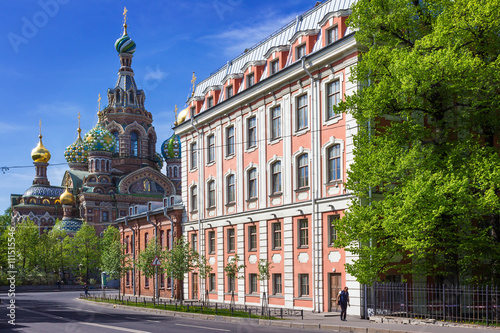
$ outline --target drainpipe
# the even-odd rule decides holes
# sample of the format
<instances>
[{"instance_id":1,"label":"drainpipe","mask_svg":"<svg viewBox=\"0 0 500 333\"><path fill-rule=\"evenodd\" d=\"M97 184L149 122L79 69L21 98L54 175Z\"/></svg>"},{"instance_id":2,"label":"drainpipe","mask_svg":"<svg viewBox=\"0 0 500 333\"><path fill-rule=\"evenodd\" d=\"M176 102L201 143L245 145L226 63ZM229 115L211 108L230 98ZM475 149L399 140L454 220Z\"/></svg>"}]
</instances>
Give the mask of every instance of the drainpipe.
<instances>
[{"instance_id":1,"label":"drainpipe","mask_svg":"<svg viewBox=\"0 0 500 333\"><path fill-rule=\"evenodd\" d=\"M314 158L316 155L316 143L315 124L317 105L316 108L314 103L318 101L315 97L315 90L316 80L306 67L305 61L305 57L301 57L302 67L310 78L311 80L311 152L310 160L311 186L311 198L312 220L312 276L313 286L312 291L313 295L313 312L321 312L319 305L317 292L321 286L319 284L319 279L316 278L316 272L319 267L318 258L316 251L316 242L318 237L316 227L317 222L316 219L316 209L315 205L316 197L316 177Z\"/></svg>"},{"instance_id":2,"label":"drainpipe","mask_svg":"<svg viewBox=\"0 0 500 333\"><path fill-rule=\"evenodd\" d=\"M194 123L194 114L191 118L191 124L197 133L198 147L197 157L198 171L198 181L197 192L198 190L197 196L198 204L197 202L198 214L198 252L201 256L201 246L202 238L203 234L201 228L202 228L201 221L201 213L202 209L201 202L202 204L201 197L202 199L201 190L201 186L202 182L201 175L201 159L200 148L202 143L202 139L200 136L200 131ZM199 277L199 281L198 285L200 286L199 291L205 289L203 283L201 276L198 273ZM200 297L200 292L198 292L198 293Z\"/></svg>"},{"instance_id":3,"label":"drainpipe","mask_svg":"<svg viewBox=\"0 0 500 333\"><path fill-rule=\"evenodd\" d=\"M167 207L164 207L163 211L164 215L170 222L171 229L170 238L170 246L173 246L173 233L174 227L173 222L169 215L167 213ZM171 298L175 297L174 296L174 292L173 283L171 283ZM167 250L169 250L168 248Z\"/></svg>"},{"instance_id":4,"label":"drainpipe","mask_svg":"<svg viewBox=\"0 0 500 333\"><path fill-rule=\"evenodd\" d=\"M132 232L132 246L133 262L133 272L132 279L133 291L134 297L136 294L135 275L135 251L135 231L128 223L128 216L125 216L125 226L129 228Z\"/></svg>"},{"instance_id":5,"label":"drainpipe","mask_svg":"<svg viewBox=\"0 0 500 333\"><path fill-rule=\"evenodd\" d=\"M157 224L153 223L150 218L150 212L149 209L146 213L147 221L155 227L155 232L154 230L155 237L155 241L157 241L157 231L158 227ZM155 294L157 299L159 299L158 277L157 268L156 266L155 283ZM144 245L147 246L147 244Z\"/></svg>"}]
</instances>

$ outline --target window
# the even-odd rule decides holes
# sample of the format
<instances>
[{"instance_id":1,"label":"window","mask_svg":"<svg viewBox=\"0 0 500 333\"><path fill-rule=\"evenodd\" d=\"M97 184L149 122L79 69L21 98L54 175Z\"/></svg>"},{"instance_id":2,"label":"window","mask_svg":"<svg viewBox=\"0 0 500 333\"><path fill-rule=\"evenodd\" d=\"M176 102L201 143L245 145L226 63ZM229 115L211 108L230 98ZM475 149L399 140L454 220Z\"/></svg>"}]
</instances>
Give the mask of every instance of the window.
<instances>
[{"instance_id":1,"label":"window","mask_svg":"<svg viewBox=\"0 0 500 333\"><path fill-rule=\"evenodd\" d=\"M195 116L196 112L196 107L194 106L190 108L190 118L193 118Z\"/></svg>"},{"instance_id":2,"label":"window","mask_svg":"<svg viewBox=\"0 0 500 333\"><path fill-rule=\"evenodd\" d=\"M212 134L207 137L208 148L207 155L207 163L215 162L215 135Z\"/></svg>"},{"instance_id":3,"label":"window","mask_svg":"<svg viewBox=\"0 0 500 333\"><path fill-rule=\"evenodd\" d=\"M257 249L257 227L255 226L249 226L248 229L248 237L249 251L256 251Z\"/></svg>"},{"instance_id":4,"label":"window","mask_svg":"<svg viewBox=\"0 0 500 333\"><path fill-rule=\"evenodd\" d=\"M333 82L332 82L327 85L327 114L326 116L327 120L332 118L336 116L335 111L334 113L333 107L337 105L340 101L340 81L338 80Z\"/></svg>"},{"instance_id":5,"label":"window","mask_svg":"<svg viewBox=\"0 0 500 333\"><path fill-rule=\"evenodd\" d=\"M165 286L165 279L164 274L160 274L160 288L164 288Z\"/></svg>"},{"instance_id":6,"label":"window","mask_svg":"<svg viewBox=\"0 0 500 333\"><path fill-rule=\"evenodd\" d=\"M232 97L233 95L233 86L231 85L227 87L226 90L226 99L228 99Z\"/></svg>"},{"instance_id":7,"label":"window","mask_svg":"<svg viewBox=\"0 0 500 333\"><path fill-rule=\"evenodd\" d=\"M301 44L303 45L297 46L297 50L296 52L297 56L297 60L302 58L302 57L306 55L306 44Z\"/></svg>"},{"instance_id":8,"label":"window","mask_svg":"<svg viewBox=\"0 0 500 333\"><path fill-rule=\"evenodd\" d=\"M235 251L235 232L234 228L232 228L227 230L227 251L230 253Z\"/></svg>"},{"instance_id":9,"label":"window","mask_svg":"<svg viewBox=\"0 0 500 333\"><path fill-rule=\"evenodd\" d=\"M308 186L308 154L303 154L298 157L298 188L303 188Z\"/></svg>"},{"instance_id":10,"label":"window","mask_svg":"<svg viewBox=\"0 0 500 333\"><path fill-rule=\"evenodd\" d=\"M338 27L336 26L327 31L327 45L332 43L336 41L339 38L337 37L338 31Z\"/></svg>"},{"instance_id":11,"label":"window","mask_svg":"<svg viewBox=\"0 0 500 333\"><path fill-rule=\"evenodd\" d=\"M215 181L213 180L208 182L208 208L216 207L215 206L216 202L215 201Z\"/></svg>"},{"instance_id":12,"label":"window","mask_svg":"<svg viewBox=\"0 0 500 333\"><path fill-rule=\"evenodd\" d=\"M178 177L178 171L177 167L174 167L173 169L174 173L173 171L173 177L176 178Z\"/></svg>"},{"instance_id":13,"label":"window","mask_svg":"<svg viewBox=\"0 0 500 333\"><path fill-rule=\"evenodd\" d=\"M281 187L281 163L282 162L278 161L273 163L271 167L272 171L272 188L271 190L272 194L282 193L281 192L282 188Z\"/></svg>"},{"instance_id":14,"label":"window","mask_svg":"<svg viewBox=\"0 0 500 333\"><path fill-rule=\"evenodd\" d=\"M126 253L129 253L129 247L130 241L129 236L126 236L125 242L126 246Z\"/></svg>"},{"instance_id":15,"label":"window","mask_svg":"<svg viewBox=\"0 0 500 333\"><path fill-rule=\"evenodd\" d=\"M299 297L309 296L309 278L308 274L300 274L298 275L299 281Z\"/></svg>"},{"instance_id":16,"label":"window","mask_svg":"<svg viewBox=\"0 0 500 333\"><path fill-rule=\"evenodd\" d=\"M300 219L299 221L298 219L299 233L298 237L299 239L299 247L307 247L308 245L308 220L306 219Z\"/></svg>"},{"instance_id":17,"label":"window","mask_svg":"<svg viewBox=\"0 0 500 333\"><path fill-rule=\"evenodd\" d=\"M194 234L191 234L191 248L196 251L198 251L198 238L196 233L192 233Z\"/></svg>"},{"instance_id":18,"label":"window","mask_svg":"<svg viewBox=\"0 0 500 333\"><path fill-rule=\"evenodd\" d=\"M127 271L126 274L126 285L129 286L130 284L130 272Z\"/></svg>"},{"instance_id":19,"label":"window","mask_svg":"<svg viewBox=\"0 0 500 333\"><path fill-rule=\"evenodd\" d=\"M256 147L257 132L256 129L256 117L252 117L247 120L247 135L248 137L247 148L251 148Z\"/></svg>"},{"instance_id":20,"label":"window","mask_svg":"<svg viewBox=\"0 0 500 333\"><path fill-rule=\"evenodd\" d=\"M208 97L207 100L207 108L205 109L208 109L212 107L213 107L213 97L211 96L212 97Z\"/></svg>"},{"instance_id":21,"label":"window","mask_svg":"<svg viewBox=\"0 0 500 333\"><path fill-rule=\"evenodd\" d=\"M277 295L282 294L282 275L280 274L274 274L272 275L273 291L273 295Z\"/></svg>"},{"instance_id":22,"label":"window","mask_svg":"<svg viewBox=\"0 0 500 333\"><path fill-rule=\"evenodd\" d=\"M149 278L147 277L145 277L145 288L149 288Z\"/></svg>"},{"instance_id":23,"label":"window","mask_svg":"<svg viewBox=\"0 0 500 333\"><path fill-rule=\"evenodd\" d=\"M338 180L341 178L340 171L340 145L335 145L328 148L328 180L329 182L333 181Z\"/></svg>"},{"instance_id":24,"label":"window","mask_svg":"<svg viewBox=\"0 0 500 333\"><path fill-rule=\"evenodd\" d=\"M257 274L249 274L249 293L257 293Z\"/></svg>"},{"instance_id":25,"label":"window","mask_svg":"<svg viewBox=\"0 0 500 333\"><path fill-rule=\"evenodd\" d=\"M209 254L215 254L216 249L215 248L216 245L215 240L215 231L209 231L208 234L208 241L209 239L208 246Z\"/></svg>"},{"instance_id":26,"label":"window","mask_svg":"<svg viewBox=\"0 0 500 333\"><path fill-rule=\"evenodd\" d=\"M257 168L253 168L248 171L248 199L252 199L257 198Z\"/></svg>"},{"instance_id":27,"label":"window","mask_svg":"<svg viewBox=\"0 0 500 333\"><path fill-rule=\"evenodd\" d=\"M270 73L273 74L277 73L279 70L279 59L277 60L275 60L270 63Z\"/></svg>"},{"instance_id":28,"label":"window","mask_svg":"<svg viewBox=\"0 0 500 333\"><path fill-rule=\"evenodd\" d=\"M235 291L235 278L233 277L228 277L228 292L230 292L230 293Z\"/></svg>"},{"instance_id":29,"label":"window","mask_svg":"<svg viewBox=\"0 0 500 333\"><path fill-rule=\"evenodd\" d=\"M248 88L254 85L255 83L255 78L253 73L249 74L247 76L246 84L246 88Z\"/></svg>"},{"instance_id":30,"label":"window","mask_svg":"<svg viewBox=\"0 0 500 333\"><path fill-rule=\"evenodd\" d=\"M210 273L209 278L209 291L216 291L216 277L215 273Z\"/></svg>"},{"instance_id":31,"label":"window","mask_svg":"<svg viewBox=\"0 0 500 333\"><path fill-rule=\"evenodd\" d=\"M197 168L197 153L198 155L197 147L197 143L195 142L191 144L191 169L193 169Z\"/></svg>"},{"instance_id":32,"label":"window","mask_svg":"<svg viewBox=\"0 0 500 333\"><path fill-rule=\"evenodd\" d=\"M276 222L272 224L272 249L281 249L282 244L281 235L281 224L280 222Z\"/></svg>"},{"instance_id":33,"label":"window","mask_svg":"<svg viewBox=\"0 0 500 333\"><path fill-rule=\"evenodd\" d=\"M273 140L277 139L281 137L281 110L280 106L277 106L271 109L272 122L271 125L271 139Z\"/></svg>"},{"instance_id":34,"label":"window","mask_svg":"<svg viewBox=\"0 0 500 333\"><path fill-rule=\"evenodd\" d=\"M338 215L330 215L328 218L329 236L329 242L328 242L330 246L333 246L334 241L337 239L337 233L334 224L333 224L335 220L337 220L341 217Z\"/></svg>"},{"instance_id":35,"label":"window","mask_svg":"<svg viewBox=\"0 0 500 333\"><path fill-rule=\"evenodd\" d=\"M191 189L191 211L197 211L198 207L197 187L198 186L192 186Z\"/></svg>"},{"instance_id":36,"label":"window","mask_svg":"<svg viewBox=\"0 0 500 333\"><path fill-rule=\"evenodd\" d=\"M148 243L149 237L148 233L145 233L144 240L144 244L147 245Z\"/></svg>"},{"instance_id":37,"label":"window","mask_svg":"<svg viewBox=\"0 0 500 333\"><path fill-rule=\"evenodd\" d=\"M172 247L172 245L170 241L172 239L171 234L172 236L171 232L172 232L171 229L167 230L166 247L166 248L170 250Z\"/></svg>"},{"instance_id":38,"label":"window","mask_svg":"<svg viewBox=\"0 0 500 333\"><path fill-rule=\"evenodd\" d=\"M105 211L103 211L102 214L102 222L109 222L109 213Z\"/></svg>"},{"instance_id":39,"label":"window","mask_svg":"<svg viewBox=\"0 0 500 333\"><path fill-rule=\"evenodd\" d=\"M160 235L159 244L161 249L163 249L164 241L164 230L162 230L160 231ZM167 243L168 245L168 241L167 239Z\"/></svg>"},{"instance_id":40,"label":"window","mask_svg":"<svg viewBox=\"0 0 500 333\"><path fill-rule=\"evenodd\" d=\"M308 110L307 99L307 95L303 95L299 97L298 97L296 101L296 117L297 121L296 130L300 130L304 129L308 127Z\"/></svg>"},{"instance_id":41,"label":"window","mask_svg":"<svg viewBox=\"0 0 500 333\"><path fill-rule=\"evenodd\" d=\"M233 204L235 201L235 177L234 175L230 175L228 176L227 177L227 204Z\"/></svg>"},{"instance_id":42,"label":"window","mask_svg":"<svg viewBox=\"0 0 500 333\"><path fill-rule=\"evenodd\" d=\"M229 156L234 155L235 149L235 137L234 126L229 126L231 127L226 128L226 156Z\"/></svg>"},{"instance_id":43,"label":"window","mask_svg":"<svg viewBox=\"0 0 500 333\"><path fill-rule=\"evenodd\" d=\"M119 148L120 144L119 137L119 133L117 132L113 132L113 135L115 139L115 148L114 153L119 153Z\"/></svg>"},{"instance_id":44,"label":"window","mask_svg":"<svg viewBox=\"0 0 500 333\"><path fill-rule=\"evenodd\" d=\"M138 134L135 132L131 132L130 137L131 138L130 141L131 142L130 147L130 152L131 156L138 156Z\"/></svg>"}]
</instances>

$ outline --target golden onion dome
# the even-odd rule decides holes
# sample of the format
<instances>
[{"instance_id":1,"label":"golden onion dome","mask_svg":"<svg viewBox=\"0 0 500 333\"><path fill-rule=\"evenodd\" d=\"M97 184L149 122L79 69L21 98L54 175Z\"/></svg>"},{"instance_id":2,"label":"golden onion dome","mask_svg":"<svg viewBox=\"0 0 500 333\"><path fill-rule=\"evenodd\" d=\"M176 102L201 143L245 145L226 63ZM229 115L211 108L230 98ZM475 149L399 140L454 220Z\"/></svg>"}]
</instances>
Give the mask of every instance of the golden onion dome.
<instances>
[{"instance_id":1,"label":"golden onion dome","mask_svg":"<svg viewBox=\"0 0 500 333\"><path fill-rule=\"evenodd\" d=\"M73 195L69 190L67 186L65 190L61 195L60 198L59 198L62 205L73 205L75 201L75 199Z\"/></svg>"},{"instance_id":2,"label":"golden onion dome","mask_svg":"<svg viewBox=\"0 0 500 333\"><path fill-rule=\"evenodd\" d=\"M178 125L185 121L189 112L189 107L184 109L179 113L179 114L177 118L177 125Z\"/></svg>"},{"instance_id":3,"label":"golden onion dome","mask_svg":"<svg viewBox=\"0 0 500 333\"><path fill-rule=\"evenodd\" d=\"M34 162L42 162L46 163L50 160L51 156L50 152L45 148L42 142L42 135L39 135L39 142L37 146L32 150L31 155L32 158Z\"/></svg>"}]
</instances>

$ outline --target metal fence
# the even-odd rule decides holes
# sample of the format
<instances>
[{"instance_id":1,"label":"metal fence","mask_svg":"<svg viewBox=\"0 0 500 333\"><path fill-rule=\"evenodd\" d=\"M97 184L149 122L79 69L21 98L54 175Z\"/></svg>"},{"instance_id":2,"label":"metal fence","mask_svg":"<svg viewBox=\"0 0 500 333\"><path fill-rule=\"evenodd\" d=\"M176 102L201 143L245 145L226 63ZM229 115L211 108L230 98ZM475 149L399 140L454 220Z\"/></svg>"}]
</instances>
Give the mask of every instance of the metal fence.
<instances>
[{"instance_id":1,"label":"metal fence","mask_svg":"<svg viewBox=\"0 0 500 333\"><path fill-rule=\"evenodd\" d=\"M453 322L473 323L483 325L493 325L498 326L500 321L500 291L497 286L457 286L435 285L422 285L403 283L376 283L372 286L366 286L365 292L366 298L366 310L365 317L376 315L404 317L408 318L431 319Z\"/></svg>"}]
</instances>

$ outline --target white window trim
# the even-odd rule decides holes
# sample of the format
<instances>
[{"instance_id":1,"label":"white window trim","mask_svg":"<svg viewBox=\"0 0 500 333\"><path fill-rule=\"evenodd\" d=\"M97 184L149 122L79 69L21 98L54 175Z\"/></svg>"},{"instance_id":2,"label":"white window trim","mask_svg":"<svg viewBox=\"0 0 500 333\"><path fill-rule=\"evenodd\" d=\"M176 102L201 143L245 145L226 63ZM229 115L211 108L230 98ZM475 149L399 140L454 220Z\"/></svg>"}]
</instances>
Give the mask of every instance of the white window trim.
<instances>
[{"instance_id":1,"label":"white window trim","mask_svg":"<svg viewBox=\"0 0 500 333\"><path fill-rule=\"evenodd\" d=\"M251 169L255 168L256 170L257 175L256 182L256 190L257 196L255 197L258 198L259 192L259 177L260 177L258 165L254 163L250 163L244 170L244 185L245 183L244 190L244 196L245 200L247 200L251 199L250 197L249 199L249 179L248 174ZM255 198L252 198L252 200L256 199Z\"/></svg>"},{"instance_id":2,"label":"white window trim","mask_svg":"<svg viewBox=\"0 0 500 333\"><path fill-rule=\"evenodd\" d=\"M199 191L199 187L197 182L192 182L189 187L189 194L188 192L189 200L189 204L188 209L189 207L189 212L191 213L199 211L199 208L201 207L198 207L200 203L199 201L199 197L198 196L200 195ZM192 191L193 187L197 187L197 201L196 206L197 204L197 209L195 210L192 209Z\"/></svg>"},{"instance_id":3,"label":"white window trim","mask_svg":"<svg viewBox=\"0 0 500 333\"><path fill-rule=\"evenodd\" d=\"M206 210L212 209L216 208L217 204L217 185L216 178L211 175L205 180L205 187L206 197L205 202L206 206ZM213 206L209 206L209 188L208 183L212 181L214 181L215 187L215 203Z\"/></svg>"},{"instance_id":4,"label":"white window trim","mask_svg":"<svg viewBox=\"0 0 500 333\"><path fill-rule=\"evenodd\" d=\"M326 186L334 184L339 184L343 183L344 175L344 149L345 145L343 140L334 137L330 137L329 141L324 144L321 149L321 157L323 161L323 175L322 175L324 191L326 191ZM334 145L340 145L340 173L341 177L338 180L330 182L328 180L328 149Z\"/></svg>"},{"instance_id":5,"label":"white window trim","mask_svg":"<svg viewBox=\"0 0 500 333\"><path fill-rule=\"evenodd\" d=\"M308 186L310 189L312 179L311 178L311 153L310 149L305 148L301 146L292 156L291 164L292 166L293 185L293 189L294 191L299 190L298 185L298 172L297 168L298 164L297 162L298 157L305 153L309 154L308 155L308 174L309 186Z\"/></svg>"},{"instance_id":6,"label":"white window trim","mask_svg":"<svg viewBox=\"0 0 500 333\"><path fill-rule=\"evenodd\" d=\"M300 60L302 58L298 56L299 47L300 48L304 46L305 50L305 51L303 56L307 56L307 45L306 41L303 41L302 43L302 36L300 36L298 40L299 40L299 44L296 45L294 50L295 56L296 61Z\"/></svg>"},{"instance_id":7,"label":"white window trim","mask_svg":"<svg viewBox=\"0 0 500 333\"><path fill-rule=\"evenodd\" d=\"M243 139L244 149L245 153L249 153L254 151L256 150L258 146L259 132L259 123L257 115L257 111L252 111L247 114L247 115L243 117L243 129L244 127ZM256 119L256 145L253 147L248 147L249 140L248 129L249 131L248 124L248 120L253 117L257 118Z\"/></svg>"},{"instance_id":8,"label":"white window trim","mask_svg":"<svg viewBox=\"0 0 500 333\"><path fill-rule=\"evenodd\" d=\"M199 145L197 140L194 140L189 143L189 154L188 158L189 168L189 172L194 172L198 170L199 158L200 158L199 149ZM197 154L197 165L192 165L192 161L193 145L196 144L197 144L198 153Z\"/></svg>"},{"instance_id":9,"label":"white window trim","mask_svg":"<svg viewBox=\"0 0 500 333\"><path fill-rule=\"evenodd\" d=\"M310 88L305 89L301 88L295 93L291 95L291 100L292 122L292 132L294 136L298 136L302 135L306 133L310 130L311 121L311 117ZM298 96L299 98L303 95L307 95L308 107L307 105L308 111L308 116L307 114L308 122L308 126L302 129L297 130L297 122L298 124L297 115L297 108L296 110Z\"/></svg>"},{"instance_id":10,"label":"white window trim","mask_svg":"<svg viewBox=\"0 0 500 333\"><path fill-rule=\"evenodd\" d=\"M236 205L237 199L237 181L236 172L233 170L229 169L227 173L224 174L224 183L223 198L225 207L227 204L228 206L228 190L227 192L228 185L227 178L231 175L235 176L234 177L234 190L235 198L234 202L230 203Z\"/></svg>"},{"instance_id":11,"label":"white window trim","mask_svg":"<svg viewBox=\"0 0 500 333\"><path fill-rule=\"evenodd\" d=\"M273 145L278 143L283 140L283 107L281 99L279 102L274 101L266 107L266 118L268 119L268 123L267 128L269 134L268 139L268 145ZM272 113L272 109L277 108L275 107L280 107L281 111L281 135L279 138L275 139L272 138L272 120L273 122Z\"/></svg>"},{"instance_id":12,"label":"white window trim","mask_svg":"<svg viewBox=\"0 0 500 333\"><path fill-rule=\"evenodd\" d=\"M233 122L229 122L227 125L223 126L223 143L224 141L223 150L223 155L225 160L229 160L235 157L236 155L236 124L233 120ZM234 153L230 155L227 155L227 140L228 138L227 133L227 129L231 127L233 127L234 131Z\"/></svg>"},{"instance_id":13,"label":"white window trim","mask_svg":"<svg viewBox=\"0 0 500 333\"><path fill-rule=\"evenodd\" d=\"M257 83L256 78L255 71L250 71L250 72L246 74L244 79L245 81L245 89L247 89L254 86ZM248 77L251 75L253 75L253 85L249 86L248 85Z\"/></svg>"},{"instance_id":14,"label":"white window trim","mask_svg":"<svg viewBox=\"0 0 500 333\"><path fill-rule=\"evenodd\" d=\"M217 159L217 139L216 135L215 130L214 130L207 132L205 135L205 143L206 149L205 158L206 164L204 165L209 166L214 165ZM214 140L214 159L213 161L209 161L209 149L210 151L209 142L209 137L212 136L213 134Z\"/></svg>"},{"instance_id":15,"label":"white window trim","mask_svg":"<svg viewBox=\"0 0 500 333\"><path fill-rule=\"evenodd\" d=\"M325 44L324 46L330 45L330 43L328 43L329 38L329 32L334 29L337 29L337 33L336 40L331 43L332 44L336 42L340 39L339 36L339 27L338 23L336 23L332 25L325 29Z\"/></svg>"},{"instance_id":16,"label":"white window trim","mask_svg":"<svg viewBox=\"0 0 500 333\"><path fill-rule=\"evenodd\" d=\"M284 177L284 173L283 158L276 155L275 155L267 162L266 169L267 170L269 175L267 185L269 196L271 196L276 195L272 193L272 179L273 175L272 170L272 165L276 162L281 162L281 188L282 186L281 194L283 197L283 189L284 185L283 183Z\"/></svg>"},{"instance_id":17,"label":"white window trim","mask_svg":"<svg viewBox=\"0 0 500 333\"><path fill-rule=\"evenodd\" d=\"M340 87L340 96L341 100L344 100L344 91L343 89L344 73L340 72L336 74L331 74L328 78L321 83L322 95L323 96L322 101L322 106L323 112L322 117L323 119L322 124L325 126L331 125L336 123L343 119L343 114L337 115L330 119L327 119L328 110L327 109L327 97L328 99L327 90L327 86L328 84L338 80Z\"/></svg>"}]
</instances>

